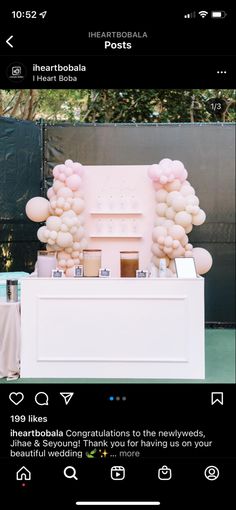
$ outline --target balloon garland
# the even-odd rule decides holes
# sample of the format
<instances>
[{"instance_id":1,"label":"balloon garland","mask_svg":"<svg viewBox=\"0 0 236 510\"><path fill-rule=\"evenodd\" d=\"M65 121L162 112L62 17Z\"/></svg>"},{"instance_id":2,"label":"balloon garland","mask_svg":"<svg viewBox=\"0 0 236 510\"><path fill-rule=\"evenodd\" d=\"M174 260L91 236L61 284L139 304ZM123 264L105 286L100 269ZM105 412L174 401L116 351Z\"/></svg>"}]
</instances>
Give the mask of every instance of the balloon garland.
<instances>
[{"instance_id":1,"label":"balloon garland","mask_svg":"<svg viewBox=\"0 0 236 510\"><path fill-rule=\"evenodd\" d=\"M194 226L198 226L203 224L206 218L206 214L199 206L199 199L195 194L195 190L187 180L188 173L181 161L166 158L161 160L158 164L151 165L148 170L148 175L152 181L156 194L156 216L152 236L153 241L152 248L152 261L158 269L160 264L160 259L165 258L167 268L167 276L173 276L175 272L174 258L178 257L194 257L196 268L198 274L205 274L212 267L212 258L209 252L202 248L194 248L189 242L188 235L192 230Z\"/></svg>"},{"instance_id":2,"label":"balloon garland","mask_svg":"<svg viewBox=\"0 0 236 510\"><path fill-rule=\"evenodd\" d=\"M37 232L37 237L42 243L46 243L46 251L55 251L57 255L58 267L64 271L66 276L74 276L74 267L81 263L83 252L87 245L87 241L85 237L84 222L83 216L84 204L83 195L81 191L83 168L81 164L67 159L64 164L56 165L53 170L53 174L54 178L52 187L48 188L47 195L48 199L41 197L35 197L29 200L26 205L26 213L29 219L36 222L46 221L46 225L40 227Z\"/></svg>"}]
</instances>

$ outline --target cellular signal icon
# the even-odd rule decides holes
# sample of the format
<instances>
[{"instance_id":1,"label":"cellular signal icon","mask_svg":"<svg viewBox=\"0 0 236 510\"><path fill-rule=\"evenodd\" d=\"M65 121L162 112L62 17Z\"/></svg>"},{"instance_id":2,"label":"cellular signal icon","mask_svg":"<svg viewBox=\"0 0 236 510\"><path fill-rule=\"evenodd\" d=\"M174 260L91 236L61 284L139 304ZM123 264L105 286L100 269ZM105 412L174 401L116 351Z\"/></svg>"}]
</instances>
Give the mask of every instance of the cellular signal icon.
<instances>
[{"instance_id":1,"label":"cellular signal icon","mask_svg":"<svg viewBox=\"0 0 236 510\"><path fill-rule=\"evenodd\" d=\"M184 15L184 18L189 18L187 19L191 18L195 18L196 16L196 12L195 11Z\"/></svg>"},{"instance_id":2,"label":"cellular signal icon","mask_svg":"<svg viewBox=\"0 0 236 510\"><path fill-rule=\"evenodd\" d=\"M198 14L199 14L201 18L205 18L208 14L208 12L206 11L199 11Z\"/></svg>"}]
</instances>

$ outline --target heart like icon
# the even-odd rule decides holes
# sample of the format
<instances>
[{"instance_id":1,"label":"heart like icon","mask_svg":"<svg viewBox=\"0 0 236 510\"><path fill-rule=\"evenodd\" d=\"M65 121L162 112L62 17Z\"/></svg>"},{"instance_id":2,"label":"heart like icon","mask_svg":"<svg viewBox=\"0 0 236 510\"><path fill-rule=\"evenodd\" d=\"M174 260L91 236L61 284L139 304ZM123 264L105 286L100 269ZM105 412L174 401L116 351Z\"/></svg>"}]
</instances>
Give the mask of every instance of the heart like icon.
<instances>
[{"instance_id":1,"label":"heart like icon","mask_svg":"<svg viewBox=\"0 0 236 510\"><path fill-rule=\"evenodd\" d=\"M9 399L14 405L18 405L19 404L23 401L24 397L24 394L20 392L13 392L9 394Z\"/></svg>"}]
</instances>

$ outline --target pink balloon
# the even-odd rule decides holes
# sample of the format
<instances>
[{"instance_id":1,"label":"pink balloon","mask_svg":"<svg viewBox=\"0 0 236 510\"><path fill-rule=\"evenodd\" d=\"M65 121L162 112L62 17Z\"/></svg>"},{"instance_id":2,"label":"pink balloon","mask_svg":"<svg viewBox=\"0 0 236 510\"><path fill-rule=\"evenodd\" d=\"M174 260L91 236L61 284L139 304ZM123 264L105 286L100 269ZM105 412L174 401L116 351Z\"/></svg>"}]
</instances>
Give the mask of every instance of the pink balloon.
<instances>
[{"instance_id":1,"label":"pink balloon","mask_svg":"<svg viewBox=\"0 0 236 510\"><path fill-rule=\"evenodd\" d=\"M205 213L201 208L198 213L192 216L192 221L193 225L198 226L203 224L206 218L206 214Z\"/></svg>"},{"instance_id":2,"label":"pink balloon","mask_svg":"<svg viewBox=\"0 0 236 510\"><path fill-rule=\"evenodd\" d=\"M62 186L57 193L58 198L59 197L62 197L66 199L72 197L73 195L73 194L72 190L67 187L64 185L62 185Z\"/></svg>"},{"instance_id":3,"label":"pink balloon","mask_svg":"<svg viewBox=\"0 0 236 510\"><path fill-rule=\"evenodd\" d=\"M179 191L181 186L181 184L180 180L175 178L172 182L167 183L165 187L168 192L175 191Z\"/></svg>"},{"instance_id":4,"label":"pink balloon","mask_svg":"<svg viewBox=\"0 0 236 510\"><path fill-rule=\"evenodd\" d=\"M192 256L194 257L197 273L200 275L204 274L210 270L213 262L211 254L206 250L206 249L197 247L192 249Z\"/></svg>"},{"instance_id":5,"label":"pink balloon","mask_svg":"<svg viewBox=\"0 0 236 510\"><path fill-rule=\"evenodd\" d=\"M163 185L156 181L153 181L153 185L155 190L157 191L163 189Z\"/></svg>"},{"instance_id":6,"label":"pink balloon","mask_svg":"<svg viewBox=\"0 0 236 510\"><path fill-rule=\"evenodd\" d=\"M157 164L152 164L154 165L149 166L148 171L148 176L151 178L149 179L155 180L156 176L156 173L159 167Z\"/></svg>"},{"instance_id":7,"label":"pink balloon","mask_svg":"<svg viewBox=\"0 0 236 510\"><path fill-rule=\"evenodd\" d=\"M58 178L59 178L60 181L63 182L67 179L66 178L65 173L60 173Z\"/></svg>"},{"instance_id":8,"label":"pink balloon","mask_svg":"<svg viewBox=\"0 0 236 510\"><path fill-rule=\"evenodd\" d=\"M49 201L46 199L42 197L34 197L27 202L25 209L27 217L31 220L35 222L40 222L44 221L48 218L49 214Z\"/></svg>"},{"instance_id":9,"label":"pink balloon","mask_svg":"<svg viewBox=\"0 0 236 510\"><path fill-rule=\"evenodd\" d=\"M54 192L57 193L58 193L59 189L65 185L59 180L54 180L53 187Z\"/></svg>"},{"instance_id":10,"label":"pink balloon","mask_svg":"<svg viewBox=\"0 0 236 510\"><path fill-rule=\"evenodd\" d=\"M73 169L71 167L67 166L64 171L65 176L68 177L72 175L73 173Z\"/></svg>"},{"instance_id":11,"label":"pink balloon","mask_svg":"<svg viewBox=\"0 0 236 510\"><path fill-rule=\"evenodd\" d=\"M60 174L59 169L56 167L58 166L54 167L53 172L53 176L56 178L58 178Z\"/></svg>"},{"instance_id":12,"label":"pink balloon","mask_svg":"<svg viewBox=\"0 0 236 510\"><path fill-rule=\"evenodd\" d=\"M62 232L60 231L57 236L57 243L60 247L65 248L70 247L72 244L73 240L72 235L68 232Z\"/></svg>"},{"instance_id":13,"label":"pink balloon","mask_svg":"<svg viewBox=\"0 0 236 510\"><path fill-rule=\"evenodd\" d=\"M179 225L172 225L168 230L169 235L171 235L173 239L175 239L179 240L185 235L185 231L183 227Z\"/></svg>"},{"instance_id":14,"label":"pink balloon","mask_svg":"<svg viewBox=\"0 0 236 510\"><path fill-rule=\"evenodd\" d=\"M54 191L52 187L50 187L47 192L47 196L49 200L50 199L55 196L55 195Z\"/></svg>"},{"instance_id":15,"label":"pink balloon","mask_svg":"<svg viewBox=\"0 0 236 510\"><path fill-rule=\"evenodd\" d=\"M69 159L65 161L65 165L70 167L73 163L74 162L70 159Z\"/></svg>"},{"instance_id":16,"label":"pink balloon","mask_svg":"<svg viewBox=\"0 0 236 510\"><path fill-rule=\"evenodd\" d=\"M72 208L75 213L78 214L84 209L84 201L80 198L75 198L73 201Z\"/></svg>"},{"instance_id":17,"label":"pink balloon","mask_svg":"<svg viewBox=\"0 0 236 510\"><path fill-rule=\"evenodd\" d=\"M172 163L172 160L168 158L164 158L159 162L159 166L160 165L162 166L167 164L168 165Z\"/></svg>"},{"instance_id":18,"label":"pink balloon","mask_svg":"<svg viewBox=\"0 0 236 510\"><path fill-rule=\"evenodd\" d=\"M152 236L154 241L155 241L161 236L163 236L165 238L167 234L167 229L161 226L156 226L158 227L154 227L153 230Z\"/></svg>"},{"instance_id":19,"label":"pink balloon","mask_svg":"<svg viewBox=\"0 0 236 510\"><path fill-rule=\"evenodd\" d=\"M73 267L67 268L66 271L66 277L73 277L74 275L74 265Z\"/></svg>"},{"instance_id":20,"label":"pink balloon","mask_svg":"<svg viewBox=\"0 0 236 510\"><path fill-rule=\"evenodd\" d=\"M76 162L74 162L72 166L74 173L75 173L81 176L83 173L83 167L80 163Z\"/></svg>"},{"instance_id":21,"label":"pink balloon","mask_svg":"<svg viewBox=\"0 0 236 510\"><path fill-rule=\"evenodd\" d=\"M175 216L175 223L184 227L188 226L191 223L192 219L191 215L188 213L184 211L180 211L182 212L177 212Z\"/></svg>"},{"instance_id":22,"label":"pink balloon","mask_svg":"<svg viewBox=\"0 0 236 510\"><path fill-rule=\"evenodd\" d=\"M157 202L161 203L166 202L167 195L168 195L167 191L162 188L161 190L160 188L160 190L156 192L156 198Z\"/></svg>"},{"instance_id":23,"label":"pink balloon","mask_svg":"<svg viewBox=\"0 0 236 510\"><path fill-rule=\"evenodd\" d=\"M79 175L75 174L74 174L69 177L67 177L66 182L67 186L73 191L76 191L79 187L81 183L81 179Z\"/></svg>"},{"instance_id":24,"label":"pink balloon","mask_svg":"<svg viewBox=\"0 0 236 510\"><path fill-rule=\"evenodd\" d=\"M163 250L159 247L157 243L154 243L152 246L152 252L156 257L160 258L165 257L165 254Z\"/></svg>"},{"instance_id":25,"label":"pink balloon","mask_svg":"<svg viewBox=\"0 0 236 510\"><path fill-rule=\"evenodd\" d=\"M160 178L160 183L162 184L166 184L168 180L166 176L165 175L161 175Z\"/></svg>"}]
</instances>

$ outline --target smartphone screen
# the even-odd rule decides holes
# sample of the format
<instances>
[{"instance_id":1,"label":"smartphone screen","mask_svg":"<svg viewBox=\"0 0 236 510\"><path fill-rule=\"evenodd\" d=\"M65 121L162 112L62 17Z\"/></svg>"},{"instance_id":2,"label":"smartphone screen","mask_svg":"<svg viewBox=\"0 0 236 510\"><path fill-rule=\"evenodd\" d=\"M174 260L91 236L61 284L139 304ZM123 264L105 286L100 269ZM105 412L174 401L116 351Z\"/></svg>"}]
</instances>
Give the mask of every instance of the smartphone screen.
<instances>
[{"instance_id":1,"label":"smartphone screen","mask_svg":"<svg viewBox=\"0 0 236 510\"><path fill-rule=\"evenodd\" d=\"M11 508L52 507L62 509L106 507L179 509L231 508L235 499L233 484L235 472L235 276L234 272L235 254L235 85L233 74L235 13L231 7L219 10L161 6L156 14L147 5L129 17L125 9L85 6L22 9L4 8L1 15L0 132L0 394L1 398L0 441L0 479L2 500Z\"/></svg>"}]
</instances>

